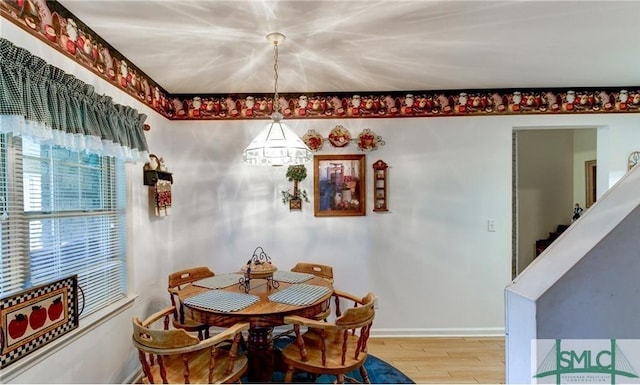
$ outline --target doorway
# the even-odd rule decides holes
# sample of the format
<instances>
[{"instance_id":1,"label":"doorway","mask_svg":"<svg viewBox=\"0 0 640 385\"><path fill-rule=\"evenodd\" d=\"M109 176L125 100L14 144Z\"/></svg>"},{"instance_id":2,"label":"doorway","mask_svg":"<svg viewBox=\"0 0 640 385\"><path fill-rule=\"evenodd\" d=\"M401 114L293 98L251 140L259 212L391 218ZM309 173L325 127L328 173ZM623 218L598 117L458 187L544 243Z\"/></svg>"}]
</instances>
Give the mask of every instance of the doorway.
<instances>
[{"instance_id":1,"label":"doorway","mask_svg":"<svg viewBox=\"0 0 640 385\"><path fill-rule=\"evenodd\" d=\"M535 240L545 239L561 225L570 225L575 202L587 208L587 179L591 179L585 171L585 162L596 158L597 128L530 128L513 130L512 147L512 213L513 217L512 258L512 277L518 276L536 257ZM595 165L593 171L593 189L595 192Z\"/></svg>"}]
</instances>

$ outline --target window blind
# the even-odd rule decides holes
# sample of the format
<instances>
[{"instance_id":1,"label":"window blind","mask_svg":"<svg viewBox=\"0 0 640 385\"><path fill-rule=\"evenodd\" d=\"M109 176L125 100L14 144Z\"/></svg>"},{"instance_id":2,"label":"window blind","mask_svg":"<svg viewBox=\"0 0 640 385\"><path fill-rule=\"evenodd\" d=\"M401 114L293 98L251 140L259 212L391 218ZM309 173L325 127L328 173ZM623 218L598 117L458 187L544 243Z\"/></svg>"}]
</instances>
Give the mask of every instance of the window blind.
<instances>
[{"instance_id":1,"label":"window blind","mask_svg":"<svg viewBox=\"0 0 640 385\"><path fill-rule=\"evenodd\" d=\"M124 162L111 157L72 151L61 147L37 143L25 137L14 137L9 134L0 135L0 218L2 270L0 274L0 297L28 288L77 274L85 305L81 318L124 297L127 290L126 257L126 196Z\"/></svg>"}]
</instances>

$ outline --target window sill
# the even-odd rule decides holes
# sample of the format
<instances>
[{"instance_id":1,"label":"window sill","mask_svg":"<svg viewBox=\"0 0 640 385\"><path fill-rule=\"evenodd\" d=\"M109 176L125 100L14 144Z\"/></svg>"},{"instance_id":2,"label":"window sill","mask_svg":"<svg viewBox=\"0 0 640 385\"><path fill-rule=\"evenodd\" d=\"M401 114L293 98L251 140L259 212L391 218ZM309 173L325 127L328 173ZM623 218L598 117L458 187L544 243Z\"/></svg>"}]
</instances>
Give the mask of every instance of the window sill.
<instances>
[{"instance_id":1,"label":"window sill","mask_svg":"<svg viewBox=\"0 0 640 385\"><path fill-rule=\"evenodd\" d=\"M68 345L79 339L91 331L132 306L138 295L129 295L129 296L81 320L79 327L35 351L20 360L11 364L6 368L0 371L0 378L2 378L2 383L9 383L12 379L33 367L45 359L49 357Z\"/></svg>"}]
</instances>

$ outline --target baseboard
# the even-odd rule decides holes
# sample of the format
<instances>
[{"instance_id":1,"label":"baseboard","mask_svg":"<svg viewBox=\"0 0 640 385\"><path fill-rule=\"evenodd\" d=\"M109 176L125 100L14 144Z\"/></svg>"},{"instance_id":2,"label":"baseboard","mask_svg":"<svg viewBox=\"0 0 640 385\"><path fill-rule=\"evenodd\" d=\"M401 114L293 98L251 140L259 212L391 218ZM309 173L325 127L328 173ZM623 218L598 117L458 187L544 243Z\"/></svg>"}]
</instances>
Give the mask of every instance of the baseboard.
<instances>
[{"instance_id":1,"label":"baseboard","mask_svg":"<svg viewBox=\"0 0 640 385\"><path fill-rule=\"evenodd\" d=\"M138 370L128 376L123 383L128 384L136 384L141 383L142 377L142 371L143 370L139 369Z\"/></svg>"},{"instance_id":2,"label":"baseboard","mask_svg":"<svg viewBox=\"0 0 640 385\"><path fill-rule=\"evenodd\" d=\"M371 337L505 337L505 328L374 328L370 332ZM292 329L290 326L279 326L274 328L273 334L274 336L284 331Z\"/></svg>"},{"instance_id":3,"label":"baseboard","mask_svg":"<svg viewBox=\"0 0 640 385\"><path fill-rule=\"evenodd\" d=\"M455 328L408 328L404 329L390 328L374 328L370 332L371 337L505 337L505 328L465 328L461 329Z\"/></svg>"}]
</instances>

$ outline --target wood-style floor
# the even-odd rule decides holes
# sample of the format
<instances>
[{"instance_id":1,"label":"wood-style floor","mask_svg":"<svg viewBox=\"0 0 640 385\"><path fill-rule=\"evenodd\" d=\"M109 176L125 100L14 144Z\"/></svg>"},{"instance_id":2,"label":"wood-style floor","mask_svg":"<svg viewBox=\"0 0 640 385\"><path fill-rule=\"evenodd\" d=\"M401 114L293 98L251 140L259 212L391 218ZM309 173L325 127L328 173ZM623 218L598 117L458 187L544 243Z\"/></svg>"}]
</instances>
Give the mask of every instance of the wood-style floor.
<instances>
[{"instance_id":1,"label":"wood-style floor","mask_svg":"<svg viewBox=\"0 0 640 385\"><path fill-rule=\"evenodd\" d=\"M505 366L504 337L459 337L454 338L444 337L422 338L370 337L368 344L368 352L389 363L400 370L417 384L436 383L458 383L505 384Z\"/></svg>"}]
</instances>

